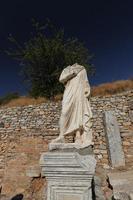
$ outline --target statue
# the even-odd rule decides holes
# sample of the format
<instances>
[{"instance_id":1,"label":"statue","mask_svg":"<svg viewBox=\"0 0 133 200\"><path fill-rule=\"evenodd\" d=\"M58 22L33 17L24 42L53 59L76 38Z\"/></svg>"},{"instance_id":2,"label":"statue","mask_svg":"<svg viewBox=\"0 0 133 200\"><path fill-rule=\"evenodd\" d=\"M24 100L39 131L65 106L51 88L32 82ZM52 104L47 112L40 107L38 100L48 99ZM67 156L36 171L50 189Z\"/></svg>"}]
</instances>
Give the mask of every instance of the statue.
<instances>
[{"instance_id":1,"label":"statue","mask_svg":"<svg viewBox=\"0 0 133 200\"><path fill-rule=\"evenodd\" d=\"M60 133L59 137L52 141L52 143L65 143L65 136L68 135L72 134L75 136L74 141L75 144L85 146L83 147L88 146L93 144L92 141L92 135L91 130L92 122L91 124L92 113L91 111L89 97L90 99L90 86L88 80L86 71L84 67L76 63L74 65L66 67L62 72L60 76L59 81L65 85L65 89L63 97L62 106L62 110L60 119L59 123L60 129Z\"/></svg>"},{"instance_id":2,"label":"statue","mask_svg":"<svg viewBox=\"0 0 133 200\"><path fill-rule=\"evenodd\" d=\"M49 151L42 154L40 160L40 165L42 169L41 176L43 177L45 176L48 183L47 186L47 200L60 200L62 199L66 200L75 199L82 200L80 199L92 200L92 180L94 176L96 166L96 162L95 157L93 153L92 143L91 122L92 114L89 101L90 95L90 87L89 85L86 71L84 67L76 63L74 65L66 67L62 72L60 76L59 81L65 85L65 89L63 97L62 106L62 110L59 123L60 127L60 132L59 136L50 143L48 147ZM74 143L65 143L65 136L72 135L74 139Z\"/></svg>"}]
</instances>

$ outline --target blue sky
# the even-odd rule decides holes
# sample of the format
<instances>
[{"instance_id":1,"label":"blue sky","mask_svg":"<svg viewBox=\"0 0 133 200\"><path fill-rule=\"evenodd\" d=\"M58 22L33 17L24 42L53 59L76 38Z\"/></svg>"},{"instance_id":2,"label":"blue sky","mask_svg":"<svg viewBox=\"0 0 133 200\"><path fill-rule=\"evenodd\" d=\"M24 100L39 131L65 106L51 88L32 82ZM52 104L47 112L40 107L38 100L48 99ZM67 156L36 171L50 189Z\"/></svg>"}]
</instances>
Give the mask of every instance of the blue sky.
<instances>
[{"instance_id":1,"label":"blue sky","mask_svg":"<svg viewBox=\"0 0 133 200\"><path fill-rule=\"evenodd\" d=\"M95 55L93 62L96 68L96 75L90 79L91 85L95 85L116 80L132 78L133 76L133 11L132 13L133 3L131 0L114 0L110 1L100 0L81 0L78 1L74 0L62 0L53 1L51 0L47 1L41 0L36 1L28 0L12 0L14 1L6 0L1 3L0 10L0 25L1 29L0 34L0 39L1 49L10 47L10 45L7 39L8 35L11 33L16 36L18 40L22 43L29 37L31 30L31 18L34 18L40 21L44 21L46 18L50 18L57 26L64 27L67 36L73 36L84 42L85 44ZM27 93L19 75L19 73L21 68L19 63L0 53L0 96L4 95L7 93L17 91L23 94Z\"/></svg>"}]
</instances>

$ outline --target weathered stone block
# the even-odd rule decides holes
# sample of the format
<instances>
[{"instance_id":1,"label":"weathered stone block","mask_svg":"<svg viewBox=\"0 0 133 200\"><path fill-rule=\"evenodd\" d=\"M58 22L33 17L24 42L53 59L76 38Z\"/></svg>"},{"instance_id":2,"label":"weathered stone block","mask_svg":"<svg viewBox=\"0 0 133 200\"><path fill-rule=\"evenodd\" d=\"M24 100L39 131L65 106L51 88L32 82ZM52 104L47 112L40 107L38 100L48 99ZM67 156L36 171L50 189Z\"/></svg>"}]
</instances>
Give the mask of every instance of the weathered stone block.
<instances>
[{"instance_id":1,"label":"weathered stone block","mask_svg":"<svg viewBox=\"0 0 133 200\"><path fill-rule=\"evenodd\" d=\"M133 110L130 110L129 112L129 116L131 120L132 123L133 121Z\"/></svg>"},{"instance_id":2,"label":"weathered stone block","mask_svg":"<svg viewBox=\"0 0 133 200\"><path fill-rule=\"evenodd\" d=\"M131 199L132 200L131 197L129 198L130 195L131 196L133 189L133 170L130 171L122 172L110 172L108 175L111 186L112 184L113 189L114 199L123 200L129 200Z\"/></svg>"},{"instance_id":3,"label":"weathered stone block","mask_svg":"<svg viewBox=\"0 0 133 200\"><path fill-rule=\"evenodd\" d=\"M45 176L47 180L48 184L47 193L47 200L92 200L91 182L95 171L96 161L93 155L80 155L79 153L75 152L48 152L50 153L46 153L42 154L40 161L40 164L42 168L42 176Z\"/></svg>"},{"instance_id":4,"label":"weathered stone block","mask_svg":"<svg viewBox=\"0 0 133 200\"><path fill-rule=\"evenodd\" d=\"M115 167L124 166L125 164L124 152L123 152L121 140L119 128L117 120L115 116L113 115L112 111L107 111L104 113L104 117L105 129L108 143L108 147L110 159L112 166Z\"/></svg>"}]
</instances>

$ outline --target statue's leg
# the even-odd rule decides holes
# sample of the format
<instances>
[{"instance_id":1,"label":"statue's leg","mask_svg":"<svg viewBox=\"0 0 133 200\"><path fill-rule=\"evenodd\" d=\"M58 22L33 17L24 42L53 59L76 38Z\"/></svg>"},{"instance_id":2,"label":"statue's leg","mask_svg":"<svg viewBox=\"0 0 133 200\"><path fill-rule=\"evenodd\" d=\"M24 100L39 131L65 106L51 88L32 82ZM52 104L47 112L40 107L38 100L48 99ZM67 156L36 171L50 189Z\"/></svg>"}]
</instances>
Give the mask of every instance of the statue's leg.
<instances>
[{"instance_id":1,"label":"statue's leg","mask_svg":"<svg viewBox=\"0 0 133 200\"><path fill-rule=\"evenodd\" d=\"M92 141L92 134L90 133L88 134L87 132L83 132L82 137L82 143L84 144L88 143L89 145Z\"/></svg>"},{"instance_id":2,"label":"statue's leg","mask_svg":"<svg viewBox=\"0 0 133 200\"><path fill-rule=\"evenodd\" d=\"M93 141L91 140L93 140L92 136L92 132L91 128L86 126L81 137L82 137L82 144L86 146L87 145L93 145Z\"/></svg>"},{"instance_id":3,"label":"statue's leg","mask_svg":"<svg viewBox=\"0 0 133 200\"><path fill-rule=\"evenodd\" d=\"M75 142L77 144L81 144L82 142L81 136L81 132L78 130L76 131Z\"/></svg>"},{"instance_id":4,"label":"statue's leg","mask_svg":"<svg viewBox=\"0 0 133 200\"><path fill-rule=\"evenodd\" d=\"M52 143L65 143L64 130L63 126L63 122L61 120L60 125L60 133L58 137L56 139L52 140L51 144Z\"/></svg>"},{"instance_id":5,"label":"statue's leg","mask_svg":"<svg viewBox=\"0 0 133 200\"><path fill-rule=\"evenodd\" d=\"M52 143L65 143L65 139L64 135L61 131L60 129L60 134L59 135L56 139L52 140L51 144Z\"/></svg>"}]
</instances>

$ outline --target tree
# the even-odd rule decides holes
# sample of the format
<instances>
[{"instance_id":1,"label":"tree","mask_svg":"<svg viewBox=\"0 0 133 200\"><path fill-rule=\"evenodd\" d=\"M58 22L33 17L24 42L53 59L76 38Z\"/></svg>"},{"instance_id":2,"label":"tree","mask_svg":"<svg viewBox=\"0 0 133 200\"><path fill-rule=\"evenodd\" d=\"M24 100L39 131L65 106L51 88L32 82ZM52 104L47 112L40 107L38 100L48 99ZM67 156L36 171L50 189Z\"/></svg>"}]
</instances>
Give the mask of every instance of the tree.
<instances>
[{"instance_id":1,"label":"tree","mask_svg":"<svg viewBox=\"0 0 133 200\"><path fill-rule=\"evenodd\" d=\"M88 49L84 45L84 44L80 42L75 38L66 38L63 29L59 29L55 28L49 20L47 20L46 24L42 26L37 22L33 21L34 33L32 37L26 42L21 46L18 41L11 34L9 37L9 41L15 46L11 49L8 49L6 52L8 55L18 60L23 66L23 70L22 70L24 81L27 83L30 95L34 97L43 96L50 98L62 91L62 86L58 80L60 74L63 68L74 63L78 63L85 66L88 72L91 73L93 68L90 63L92 58L92 54L90 54Z\"/></svg>"}]
</instances>

